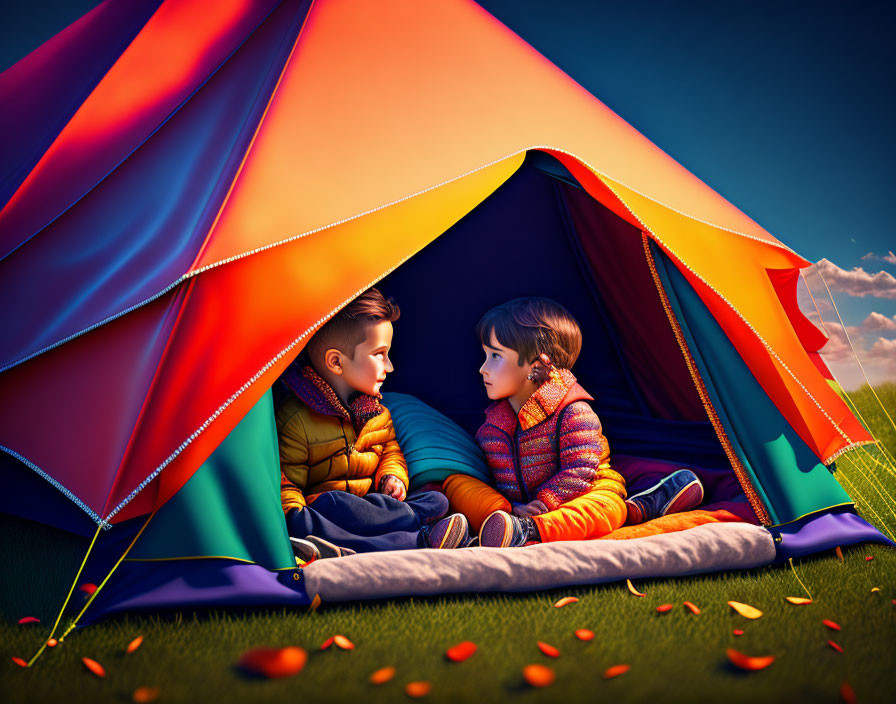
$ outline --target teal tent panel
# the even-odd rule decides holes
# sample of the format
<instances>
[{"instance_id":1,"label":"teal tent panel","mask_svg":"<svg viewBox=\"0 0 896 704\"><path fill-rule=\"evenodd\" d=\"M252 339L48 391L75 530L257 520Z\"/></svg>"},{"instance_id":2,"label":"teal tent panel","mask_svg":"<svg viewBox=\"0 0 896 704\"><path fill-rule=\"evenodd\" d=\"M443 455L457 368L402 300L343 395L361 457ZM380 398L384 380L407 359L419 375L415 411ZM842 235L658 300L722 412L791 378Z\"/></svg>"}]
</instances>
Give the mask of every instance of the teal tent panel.
<instances>
[{"instance_id":1,"label":"teal tent panel","mask_svg":"<svg viewBox=\"0 0 896 704\"><path fill-rule=\"evenodd\" d=\"M295 568L295 561L289 541L280 500L280 480L279 457L272 396L270 389L250 411L177 494L161 507L131 551L129 558L146 560L221 557L256 563L269 569Z\"/></svg>"},{"instance_id":2,"label":"teal tent panel","mask_svg":"<svg viewBox=\"0 0 896 704\"><path fill-rule=\"evenodd\" d=\"M652 245L657 267L671 304L721 422L736 453L749 475L774 524L787 523L806 515L832 507L853 502L830 472L819 460L785 419L765 392L691 285L664 254Z\"/></svg>"}]
</instances>

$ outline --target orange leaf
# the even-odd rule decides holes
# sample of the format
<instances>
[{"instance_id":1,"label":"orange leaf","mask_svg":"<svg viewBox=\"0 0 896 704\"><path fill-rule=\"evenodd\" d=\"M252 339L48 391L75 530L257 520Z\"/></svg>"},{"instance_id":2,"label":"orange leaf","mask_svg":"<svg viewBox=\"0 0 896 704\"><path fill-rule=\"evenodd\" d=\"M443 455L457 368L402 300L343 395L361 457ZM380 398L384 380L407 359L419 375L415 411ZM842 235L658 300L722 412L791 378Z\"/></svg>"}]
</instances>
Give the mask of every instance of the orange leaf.
<instances>
[{"instance_id":1,"label":"orange leaf","mask_svg":"<svg viewBox=\"0 0 896 704\"><path fill-rule=\"evenodd\" d=\"M832 630L838 631L842 629L837 623L826 619L822 621L825 626Z\"/></svg>"},{"instance_id":2,"label":"orange leaf","mask_svg":"<svg viewBox=\"0 0 896 704\"><path fill-rule=\"evenodd\" d=\"M840 688L840 696L842 701L846 704L855 704L856 700L855 694L853 689L848 682L844 681Z\"/></svg>"},{"instance_id":3,"label":"orange leaf","mask_svg":"<svg viewBox=\"0 0 896 704\"><path fill-rule=\"evenodd\" d=\"M369 680L372 684L383 684L391 680L396 675L396 669L390 666L389 667L381 668L370 675Z\"/></svg>"},{"instance_id":4,"label":"orange leaf","mask_svg":"<svg viewBox=\"0 0 896 704\"><path fill-rule=\"evenodd\" d=\"M756 671L764 669L774 662L776 656L748 656L738 651L728 648L726 652L729 661L737 667L744 670L751 671Z\"/></svg>"},{"instance_id":5,"label":"orange leaf","mask_svg":"<svg viewBox=\"0 0 896 704\"><path fill-rule=\"evenodd\" d=\"M554 605L555 608L560 608L569 604L575 603L579 601L579 599L575 597L563 597L557 601Z\"/></svg>"},{"instance_id":6,"label":"orange leaf","mask_svg":"<svg viewBox=\"0 0 896 704\"><path fill-rule=\"evenodd\" d=\"M408 696L414 698L420 698L424 697L430 693L432 686L430 682L424 681L415 681L407 684L405 688L405 691Z\"/></svg>"},{"instance_id":7,"label":"orange leaf","mask_svg":"<svg viewBox=\"0 0 896 704\"><path fill-rule=\"evenodd\" d=\"M126 649L126 653L130 654L137 650L141 645L143 641L143 636L141 635L133 639L128 645Z\"/></svg>"},{"instance_id":8,"label":"orange leaf","mask_svg":"<svg viewBox=\"0 0 896 704\"><path fill-rule=\"evenodd\" d=\"M58 640L54 638L51 638L47 640L47 647L56 647L57 644L58 646Z\"/></svg>"},{"instance_id":9,"label":"orange leaf","mask_svg":"<svg viewBox=\"0 0 896 704\"><path fill-rule=\"evenodd\" d=\"M841 548L842 547L838 546L835 549L835 553L838 558L842 563L844 560Z\"/></svg>"},{"instance_id":10,"label":"orange leaf","mask_svg":"<svg viewBox=\"0 0 896 704\"><path fill-rule=\"evenodd\" d=\"M17 665L24 668L28 666L26 661L23 659L19 657L14 656L10 659Z\"/></svg>"},{"instance_id":11,"label":"orange leaf","mask_svg":"<svg viewBox=\"0 0 896 704\"><path fill-rule=\"evenodd\" d=\"M463 641L453 646L446 651L446 658L451 661L456 662L463 662L474 654L478 648L472 641Z\"/></svg>"},{"instance_id":12,"label":"orange leaf","mask_svg":"<svg viewBox=\"0 0 896 704\"><path fill-rule=\"evenodd\" d=\"M699 615L701 612L699 608L696 605L689 601L686 601L682 604L691 611L695 615Z\"/></svg>"},{"instance_id":13,"label":"orange leaf","mask_svg":"<svg viewBox=\"0 0 896 704\"><path fill-rule=\"evenodd\" d=\"M90 658L82 657L82 661L87 668L89 670L98 677L105 677L105 671L103 667L96 661Z\"/></svg>"},{"instance_id":14,"label":"orange leaf","mask_svg":"<svg viewBox=\"0 0 896 704\"><path fill-rule=\"evenodd\" d=\"M38 618L30 616L22 618L18 620L18 624L22 625L33 624L37 624L41 622Z\"/></svg>"},{"instance_id":15,"label":"orange leaf","mask_svg":"<svg viewBox=\"0 0 896 704\"><path fill-rule=\"evenodd\" d=\"M237 663L239 667L250 673L269 678L278 678L296 675L304 668L307 658L307 654L305 650L297 646L291 646L280 649L274 648L259 648L248 651L243 654Z\"/></svg>"},{"instance_id":16,"label":"orange leaf","mask_svg":"<svg viewBox=\"0 0 896 704\"><path fill-rule=\"evenodd\" d=\"M335 638L332 636L328 638L321 644L320 649L324 650L328 649L331 645L333 645Z\"/></svg>"},{"instance_id":17,"label":"orange leaf","mask_svg":"<svg viewBox=\"0 0 896 704\"><path fill-rule=\"evenodd\" d=\"M843 650L841 646L840 646L835 642L829 639L828 644L831 648L840 653L843 653Z\"/></svg>"},{"instance_id":18,"label":"orange leaf","mask_svg":"<svg viewBox=\"0 0 896 704\"><path fill-rule=\"evenodd\" d=\"M627 579L626 581L629 592L632 594L639 597L645 597L647 594L637 591L633 585L630 579Z\"/></svg>"},{"instance_id":19,"label":"orange leaf","mask_svg":"<svg viewBox=\"0 0 896 704\"><path fill-rule=\"evenodd\" d=\"M132 699L139 704L143 704L154 701L159 697L160 692L159 688L153 687L139 687L133 692Z\"/></svg>"},{"instance_id":20,"label":"orange leaf","mask_svg":"<svg viewBox=\"0 0 896 704\"><path fill-rule=\"evenodd\" d=\"M799 597L793 597L789 596L785 597L788 602L795 605L807 605L812 603L812 599L805 598Z\"/></svg>"},{"instance_id":21,"label":"orange leaf","mask_svg":"<svg viewBox=\"0 0 896 704\"><path fill-rule=\"evenodd\" d=\"M594 639L595 635L592 630L586 629L577 629L575 632L576 637L583 641L589 641Z\"/></svg>"},{"instance_id":22,"label":"orange leaf","mask_svg":"<svg viewBox=\"0 0 896 704\"><path fill-rule=\"evenodd\" d=\"M537 645L542 653L549 657L559 657L560 651L555 647L549 644L539 641L538 640Z\"/></svg>"},{"instance_id":23,"label":"orange leaf","mask_svg":"<svg viewBox=\"0 0 896 704\"><path fill-rule=\"evenodd\" d=\"M741 615L749 619L759 619L763 614L763 612L749 605L740 602L732 601L727 601L728 605Z\"/></svg>"},{"instance_id":24,"label":"orange leaf","mask_svg":"<svg viewBox=\"0 0 896 704\"><path fill-rule=\"evenodd\" d=\"M538 664L531 664L524 667L522 671L524 680L531 686L539 688L551 685L555 679L555 674L553 670L546 666Z\"/></svg>"},{"instance_id":25,"label":"orange leaf","mask_svg":"<svg viewBox=\"0 0 896 704\"><path fill-rule=\"evenodd\" d=\"M351 650L355 648L355 645L346 637L342 635L337 635L333 637L334 643L340 648L344 650Z\"/></svg>"},{"instance_id":26,"label":"orange leaf","mask_svg":"<svg viewBox=\"0 0 896 704\"><path fill-rule=\"evenodd\" d=\"M656 607L656 611L660 613L665 613L669 612L673 608L673 604L667 603L666 604L662 604Z\"/></svg>"},{"instance_id":27,"label":"orange leaf","mask_svg":"<svg viewBox=\"0 0 896 704\"><path fill-rule=\"evenodd\" d=\"M309 611L316 611L321 603L321 599L319 594L315 594L309 606Z\"/></svg>"},{"instance_id":28,"label":"orange leaf","mask_svg":"<svg viewBox=\"0 0 896 704\"><path fill-rule=\"evenodd\" d=\"M738 636L740 636L744 634L744 631L740 629L736 629L733 631L733 635Z\"/></svg>"},{"instance_id":29,"label":"orange leaf","mask_svg":"<svg viewBox=\"0 0 896 704\"><path fill-rule=\"evenodd\" d=\"M88 595L92 595L97 589L97 585L92 583L85 583L81 585L80 584L79 589Z\"/></svg>"},{"instance_id":30,"label":"orange leaf","mask_svg":"<svg viewBox=\"0 0 896 704\"><path fill-rule=\"evenodd\" d=\"M630 666L626 664L619 664L621 665L616 665L609 668L603 673L603 679L609 679L617 677L629 671Z\"/></svg>"}]
</instances>

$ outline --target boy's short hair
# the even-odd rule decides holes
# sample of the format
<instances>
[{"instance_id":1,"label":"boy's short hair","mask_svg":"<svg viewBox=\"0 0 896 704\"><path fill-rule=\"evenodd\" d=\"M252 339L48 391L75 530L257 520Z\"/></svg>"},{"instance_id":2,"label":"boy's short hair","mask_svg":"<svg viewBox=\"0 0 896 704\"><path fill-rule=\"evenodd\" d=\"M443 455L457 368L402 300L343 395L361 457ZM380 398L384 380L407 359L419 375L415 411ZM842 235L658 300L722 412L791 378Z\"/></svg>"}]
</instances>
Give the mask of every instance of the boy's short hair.
<instances>
[{"instance_id":1,"label":"boy's short hair","mask_svg":"<svg viewBox=\"0 0 896 704\"><path fill-rule=\"evenodd\" d=\"M557 367L570 369L580 354L582 342L581 330L576 320L562 305L550 299L539 297L526 297L511 300L490 310L483 315L476 327L477 334L483 346L490 343L492 330L500 344L519 353L519 366L535 361L540 354L546 354Z\"/></svg>"},{"instance_id":2,"label":"boy's short hair","mask_svg":"<svg viewBox=\"0 0 896 704\"><path fill-rule=\"evenodd\" d=\"M394 322L400 317L400 309L392 298L385 298L377 288L370 288L345 306L317 331L307 344L307 351L312 363L316 365L320 362L328 349L336 348L353 359L355 348L366 338L368 326L383 321Z\"/></svg>"}]
</instances>

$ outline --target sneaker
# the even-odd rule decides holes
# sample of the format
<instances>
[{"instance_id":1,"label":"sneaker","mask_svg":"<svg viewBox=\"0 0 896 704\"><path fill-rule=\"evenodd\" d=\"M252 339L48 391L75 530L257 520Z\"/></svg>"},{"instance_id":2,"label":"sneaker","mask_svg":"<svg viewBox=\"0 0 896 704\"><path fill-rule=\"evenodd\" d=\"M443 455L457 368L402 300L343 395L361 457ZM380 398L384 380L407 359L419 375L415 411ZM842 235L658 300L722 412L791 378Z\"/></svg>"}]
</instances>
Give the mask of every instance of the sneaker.
<instances>
[{"instance_id":1,"label":"sneaker","mask_svg":"<svg viewBox=\"0 0 896 704\"><path fill-rule=\"evenodd\" d=\"M681 469L664 478L651 488L630 497L625 501L628 511L626 525L639 524L667 514L685 511L695 508L702 502L704 494L703 486L695 473L688 469Z\"/></svg>"},{"instance_id":2,"label":"sneaker","mask_svg":"<svg viewBox=\"0 0 896 704\"><path fill-rule=\"evenodd\" d=\"M521 518L501 510L498 510L489 515L482 524L479 534L479 542L482 547L515 547L522 546L531 541L540 542L537 528L531 517Z\"/></svg>"},{"instance_id":3,"label":"sneaker","mask_svg":"<svg viewBox=\"0 0 896 704\"><path fill-rule=\"evenodd\" d=\"M336 545L316 536L310 535L303 539L301 538L289 537L295 556L307 564L317 559L340 557L356 554L354 550Z\"/></svg>"},{"instance_id":4,"label":"sneaker","mask_svg":"<svg viewBox=\"0 0 896 704\"><path fill-rule=\"evenodd\" d=\"M443 549L449 549L463 547L469 542L469 525L465 515L456 513L437 521L427 532L426 539L430 548Z\"/></svg>"}]
</instances>

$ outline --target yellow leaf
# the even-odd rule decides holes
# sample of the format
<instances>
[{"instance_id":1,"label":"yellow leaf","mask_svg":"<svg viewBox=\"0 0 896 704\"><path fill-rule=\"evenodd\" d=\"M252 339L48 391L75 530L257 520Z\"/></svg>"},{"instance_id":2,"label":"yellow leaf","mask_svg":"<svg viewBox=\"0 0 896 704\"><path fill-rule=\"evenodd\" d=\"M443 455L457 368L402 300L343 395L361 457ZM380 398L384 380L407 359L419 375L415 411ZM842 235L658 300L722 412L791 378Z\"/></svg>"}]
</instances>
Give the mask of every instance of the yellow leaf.
<instances>
[{"instance_id":1,"label":"yellow leaf","mask_svg":"<svg viewBox=\"0 0 896 704\"><path fill-rule=\"evenodd\" d=\"M740 602L732 601L727 601L728 605L741 615L749 619L759 619L763 614L763 612L749 605Z\"/></svg>"},{"instance_id":2,"label":"yellow leaf","mask_svg":"<svg viewBox=\"0 0 896 704\"><path fill-rule=\"evenodd\" d=\"M787 596L789 597L785 597L788 602L795 605L807 605L812 603L812 600L807 598L797 597Z\"/></svg>"},{"instance_id":3,"label":"yellow leaf","mask_svg":"<svg viewBox=\"0 0 896 704\"><path fill-rule=\"evenodd\" d=\"M626 581L629 592L632 594L639 597L645 597L646 594L638 591L633 585L630 579L627 579Z\"/></svg>"}]
</instances>

